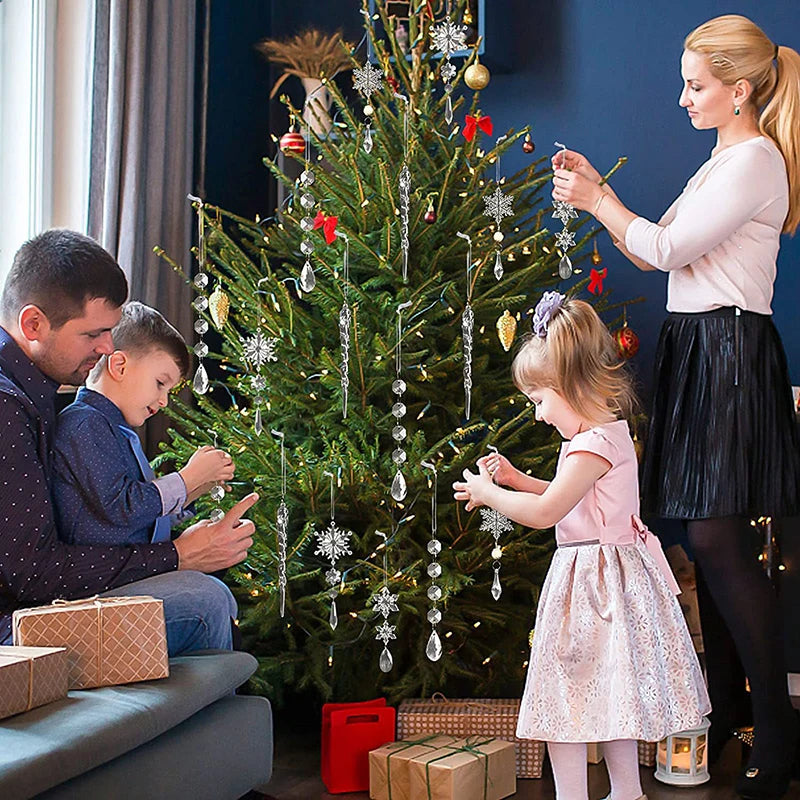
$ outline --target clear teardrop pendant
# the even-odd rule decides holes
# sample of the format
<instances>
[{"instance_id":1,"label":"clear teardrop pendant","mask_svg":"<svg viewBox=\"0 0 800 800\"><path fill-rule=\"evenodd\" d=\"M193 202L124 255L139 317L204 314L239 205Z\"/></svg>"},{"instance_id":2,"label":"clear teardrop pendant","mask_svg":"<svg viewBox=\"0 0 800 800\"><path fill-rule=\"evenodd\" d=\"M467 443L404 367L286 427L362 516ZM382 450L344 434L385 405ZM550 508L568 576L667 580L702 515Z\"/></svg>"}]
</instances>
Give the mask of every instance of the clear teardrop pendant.
<instances>
[{"instance_id":1,"label":"clear teardrop pendant","mask_svg":"<svg viewBox=\"0 0 800 800\"><path fill-rule=\"evenodd\" d=\"M453 120L453 109L451 97L449 93L446 98L445 109L445 119L448 125L452 124Z\"/></svg>"},{"instance_id":2,"label":"clear teardrop pendant","mask_svg":"<svg viewBox=\"0 0 800 800\"><path fill-rule=\"evenodd\" d=\"M365 153L370 154L373 148L373 142L371 130L367 125L363 145L363 149Z\"/></svg>"},{"instance_id":3,"label":"clear teardrop pendant","mask_svg":"<svg viewBox=\"0 0 800 800\"><path fill-rule=\"evenodd\" d=\"M299 284L301 288L304 292L311 292L315 287L316 283L316 279L314 271L310 262L307 259L301 271Z\"/></svg>"},{"instance_id":4,"label":"clear teardrop pendant","mask_svg":"<svg viewBox=\"0 0 800 800\"><path fill-rule=\"evenodd\" d=\"M502 593L502 589L499 577L499 568L495 568L493 581L491 588L491 594L495 601L498 601Z\"/></svg>"},{"instance_id":5,"label":"clear teardrop pendant","mask_svg":"<svg viewBox=\"0 0 800 800\"><path fill-rule=\"evenodd\" d=\"M263 433L263 425L261 409L262 408L258 407L255 412L254 423L254 431L258 437Z\"/></svg>"},{"instance_id":6,"label":"clear teardrop pendant","mask_svg":"<svg viewBox=\"0 0 800 800\"><path fill-rule=\"evenodd\" d=\"M391 497L397 502L404 500L407 494L407 486L406 481L402 473L398 470L393 480L391 487Z\"/></svg>"},{"instance_id":7,"label":"clear teardrop pendant","mask_svg":"<svg viewBox=\"0 0 800 800\"><path fill-rule=\"evenodd\" d=\"M493 273L495 277L498 281L503 277L504 271L500 251L497 251L496 256Z\"/></svg>"},{"instance_id":8,"label":"clear teardrop pendant","mask_svg":"<svg viewBox=\"0 0 800 800\"><path fill-rule=\"evenodd\" d=\"M442 643L435 628L431 633L426 646L426 656L432 661L438 661L442 655Z\"/></svg>"},{"instance_id":9,"label":"clear teardrop pendant","mask_svg":"<svg viewBox=\"0 0 800 800\"><path fill-rule=\"evenodd\" d=\"M393 666L393 659L391 653L385 646L379 657L379 667L382 672L386 673L390 672Z\"/></svg>"},{"instance_id":10,"label":"clear teardrop pendant","mask_svg":"<svg viewBox=\"0 0 800 800\"><path fill-rule=\"evenodd\" d=\"M192 382L194 392L203 396L209 390L209 378L202 362L198 366Z\"/></svg>"},{"instance_id":11,"label":"clear teardrop pendant","mask_svg":"<svg viewBox=\"0 0 800 800\"><path fill-rule=\"evenodd\" d=\"M558 272L560 277L565 280L571 277L573 273L573 269L571 261L567 255L564 255L559 263Z\"/></svg>"},{"instance_id":12,"label":"clear teardrop pendant","mask_svg":"<svg viewBox=\"0 0 800 800\"><path fill-rule=\"evenodd\" d=\"M329 616L329 623L332 630L335 630L338 624L338 616L335 599L331 601L331 606Z\"/></svg>"}]
</instances>

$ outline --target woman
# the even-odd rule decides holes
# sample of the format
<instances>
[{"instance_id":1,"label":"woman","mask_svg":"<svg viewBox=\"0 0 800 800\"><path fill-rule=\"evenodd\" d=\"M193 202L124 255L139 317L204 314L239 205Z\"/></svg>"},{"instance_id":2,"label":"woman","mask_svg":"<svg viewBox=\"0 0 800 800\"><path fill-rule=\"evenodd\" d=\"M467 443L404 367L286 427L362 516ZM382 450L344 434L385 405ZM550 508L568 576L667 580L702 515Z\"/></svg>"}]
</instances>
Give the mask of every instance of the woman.
<instances>
[{"instance_id":1,"label":"woman","mask_svg":"<svg viewBox=\"0 0 800 800\"><path fill-rule=\"evenodd\" d=\"M661 333L656 360L656 392L643 468L643 507L654 515L685 520L696 559L712 705L711 750L718 752L726 740L732 719L731 675L739 674L730 637L749 681L756 737L749 763L737 782L737 791L745 798L780 798L788 787L798 734L788 694L778 607L773 588L753 555L751 516L792 516L800 510L800 458L784 351L770 316L780 232L794 233L800 223L800 55L789 47L777 47L755 24L743 16L725 15L701 25L686 38L681 63L683 85L680 100L696 130L717 130L717 142L708 161L704 163L656 225L629 211L582 154L570 151L556 154L553 198L593 214L606 227L623 253L641 270L668 270L668 316Z\"/></svg>"}]
</instances>

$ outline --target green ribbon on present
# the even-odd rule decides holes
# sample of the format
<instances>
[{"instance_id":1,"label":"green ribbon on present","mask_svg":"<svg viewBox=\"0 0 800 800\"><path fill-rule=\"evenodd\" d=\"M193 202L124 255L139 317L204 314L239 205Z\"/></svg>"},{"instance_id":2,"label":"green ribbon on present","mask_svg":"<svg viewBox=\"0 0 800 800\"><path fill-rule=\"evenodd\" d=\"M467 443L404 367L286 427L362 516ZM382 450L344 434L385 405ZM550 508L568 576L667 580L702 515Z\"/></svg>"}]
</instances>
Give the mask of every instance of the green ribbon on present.
<instances>
[{"instance_id":1,"label":"green ribbon on present","mask_svg":"<svg viewBox=\"0 0 800 800\"><path fill-rule=\"evenodd\" d=\"M431 740L438 737L441 734L432 734L418 740L404 740L400 742L395 742L391 744L403 745L394 751L386 755L387 773L388 800L392 800L391 773L391 757L411 747L420 745L432 747L431 749L438 749L435 745L426 745Z\"/></svg>"},{"instance_id":2,"label":"green ribbon on present","mask_svg":"<svg viewBox=\"0 0 800 800\"><path fill-rule=\"evenodd\" d=\"M430 764L442 759L447 758L459 752L466 752L484 759L484 779L483 800L486 800L488 793L488 754L481 752L478 748L495 740L495 737L488 738L481 741L470 742L470 736L466 740L466 744L460 747L454 747L450 744L443 747L451 752L426 762L426 779L428 800L432 800L430 777Z\"/></svg>"}]
</instances>

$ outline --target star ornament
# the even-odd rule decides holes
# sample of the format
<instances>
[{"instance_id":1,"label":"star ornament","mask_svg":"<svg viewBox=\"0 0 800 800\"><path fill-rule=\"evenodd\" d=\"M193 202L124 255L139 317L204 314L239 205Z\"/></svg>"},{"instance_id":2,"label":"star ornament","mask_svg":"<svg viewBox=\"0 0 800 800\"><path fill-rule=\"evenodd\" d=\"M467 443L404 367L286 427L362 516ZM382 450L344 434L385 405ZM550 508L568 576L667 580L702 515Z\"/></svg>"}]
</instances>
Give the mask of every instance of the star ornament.
<instances>
[{"instance_id":1,"label":"star ornament","mask_svg":"<svg viewBox=\"0 0 800 800\"><path fill-rule=\"evenodd\" d=\"M255 335L242 340L244 354L244 358L253 364L256 369L260 369L266 362L278 360L275 351L278 339L274 337L266 337L260 327Z\"/></svg>"},{"instance_id":2,"label":"star ornament","mask_svg":"<svg viewBox=\"0 0 800 800\"><path fill-rule=\"evenodd\" d=\"M320 555L326 558L333 564L342 556L352 554L348 543L353 532L343 530L337 527L334 521L331 521L327 529L321 532L315 532L318 541L318 545L314 555Z\"/></svg>"},{"instance_id":3,"label":"star ornament","mask_svg":"<svg viewBox=\"0 0 800 800\"><path fill-rule=\"evenodd\" d=\"M445 21L432 27L431 34L434 49L442 53L446 58L453 54L453 53L466 47L466 41L467 27L457 23L453 23L448 15Z\"/></svg>"},{"instance_id":4,"label":"star ornament","mask_svg":"<svg viewBox=\"0 0 800 800\"><path fill-rule=\"evenodd\" d=\"M503 193L498 185L493 193L484 198L485 206L484 215L494 218L495 222L499 225L502 219L505 217L513 216L512 204L514 199L513 195Z\"/></svg>"},{"instance_id":5,"label":"star ornament","mask_svg":"<svg viewBox=\"0 0 800 800\"><path fill-rule=\"evenodd\" d=\"M367 61L363 68L356 68L353 70L354 76L354 87L358 91L368 100L372 94L380 89L382 84L383 73L372 66L371 62Z\"/></svg>"},{"instance_id":6,"label":"star ornament","mask_svg":"<svg viewBox=\"0 0 800 800\"><path fill-rule=\"evenodd\" d=\"M397 626L391 625L386 621L385 621L376 628L376 640L382 640L385 646L389 642L387 641L396 639L395 631Z\"/></svg>"},{"instance_id":7,"label":"star ornament","mask_svg":"<svg viewBox=\"0 0 800 800\"><path fill-rule=\"evenodd\" d=\"M557 247L564 251L573 246L575 242L575 234L567 229L566 228L556 234L555 241Z\"/></svg>"}]
</instances>

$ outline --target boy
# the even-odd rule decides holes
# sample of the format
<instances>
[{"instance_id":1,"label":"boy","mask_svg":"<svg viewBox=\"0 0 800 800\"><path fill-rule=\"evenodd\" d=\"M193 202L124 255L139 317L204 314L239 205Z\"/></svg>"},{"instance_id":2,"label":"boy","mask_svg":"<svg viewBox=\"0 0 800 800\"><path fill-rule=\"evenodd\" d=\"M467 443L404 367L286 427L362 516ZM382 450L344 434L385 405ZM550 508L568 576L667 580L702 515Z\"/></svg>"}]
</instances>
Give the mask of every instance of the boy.
<instances>
[{"instance_id":1,"label":"boy","mask_svg":"<svg viewBox=\"0 0 800 800\"><path fill-rule=\"evenodd\" d=\"M186 506L217 483L232 479L235 467L229 455L208 445L197 450L182 469L156 479L134 430L168 404L168 392L188 373L190 362L184 338L159 312L137 301L125 305L120 321L112 331L114 351L100 358L74 402L59 415L55 444L53 491L59 536L68 543L115 545L170 541L171 520L182 515Z\"/></svg>"}]
</instances>

